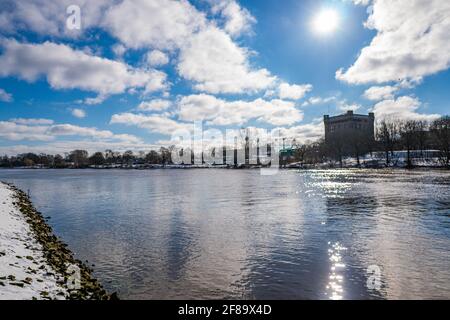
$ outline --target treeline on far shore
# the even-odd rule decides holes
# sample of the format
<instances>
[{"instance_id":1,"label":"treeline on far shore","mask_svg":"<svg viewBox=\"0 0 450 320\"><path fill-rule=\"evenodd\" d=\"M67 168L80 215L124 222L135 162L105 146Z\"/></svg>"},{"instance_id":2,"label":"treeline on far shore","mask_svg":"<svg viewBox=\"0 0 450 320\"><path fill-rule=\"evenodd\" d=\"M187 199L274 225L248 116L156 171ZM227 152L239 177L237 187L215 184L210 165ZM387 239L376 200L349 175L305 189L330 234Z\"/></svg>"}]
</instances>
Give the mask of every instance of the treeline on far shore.
<instances>
[{"instance_id":1,"label":"treeline on far shore","mask_svg":"<svg viewBox=\"0 0 450 320\"><path fill-rule=\"evenodd\" d=\"M106 166L113 166L117 167L124 166L129 166L139 164L167 165L172 163L171 156L171 150L163 147L159 151L152 150L147 153L143 151L136 153L130 150L123 153L111 150L107 150L104 152L96 152L91 155L85 150L74 150L63 155L58 154L54 155L42 153L38 154L32 153L26 153L8 157L6 155L0 158L0 167L8 168L19 167L26 167L63 168L82 168Z\"/></svg>"},{"instance_id":2,"label":"treeline on far shore","mask_svg":"<svg viewBox=\"0 0 450 320\"><path fill-rule=\"evenodd\" d=\"M391 119L378 122L375 132L375 137L369 137L362 134L347 135L343 136L335 135L327 141L321 139L300 144L294 139L288 148L280 151L280 166L287 166L294 164L300 167L305 167L331 163L343 167L346 159L350 158L354 160L355 166L362 166L371 161L377 161L377 165L392 166L401 153L406 167L412 167L416 159L437 163L441 166L450 167L450 116L445 116L433 121ZM21 167L44 168L103 168L160 166L173 165L172 152L176 146L172 146L168 148L162 147L158 150L135 152L131 151L119 152L111 150L90 154L85 150L75 150L63 155L58 154L54 155L46 154L25 153L14 156L6 156L0 157L0 167L7 168ZM245 163L241 164L234 162L235 166L245 165L252 162L247 151L253 146L254 141L245 138L237 148L245 151ZM190 158L194 159L193 153Z\"/></svg>"}]
</instances>

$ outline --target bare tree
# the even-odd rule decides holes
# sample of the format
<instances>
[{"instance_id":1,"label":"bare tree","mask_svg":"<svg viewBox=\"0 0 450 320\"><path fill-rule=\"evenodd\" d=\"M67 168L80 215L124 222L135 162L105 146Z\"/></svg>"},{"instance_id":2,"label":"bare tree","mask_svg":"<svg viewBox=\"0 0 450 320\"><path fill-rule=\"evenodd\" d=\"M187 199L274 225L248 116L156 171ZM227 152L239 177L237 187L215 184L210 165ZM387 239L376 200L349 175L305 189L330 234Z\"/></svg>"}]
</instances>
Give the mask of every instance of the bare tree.
<instances>
[{"instance_id":1,"label":"bare tree","mask_svg":"<svg viewBox=\"0 0 450 320\"><path fill-rule=\"evenodd\" d=\"M97 166L105 164L105 158L102 152L97 152L93 154L89 159L90 164Z\"/></svg>"},{"instance_id":2,"label":"bare tree","mask_svg":"<svg viewBox=\"0 0 450 320\"><path fill-rule=\"evenodd\" d=\"M294 150L294 158L296 162L299 162L303 165L305 161L305 155L307 154L308 146L305 144L301 145L297 145Z\"/></svg>"},{"instance_id":3,"label":"bare tree","mask_svg":"<svg viewBox=\"0 0 450 320\"><path fill-rule=\"evenodd\" d=\"M402 145L403 145L407 152L407 168L412 168L411 151L416 149L417 143L418 122L413 120L409 120L405 121L400 121L400 133Z\"/></svg>"},{"instance_id":4,"label":"bare tree","mask_svg":"<svg viewBox=\"0 0 450 320\"><path fill-rule=\"evenodd\" d=\"M431 125L430 129L436 142L436 144L440 151L447 167L450 166L450 116L446 116L434 121Z\"/></svg>"},{"instance_id":5,"label":"bare tree","mask_svg":"<svg viewBox=\"0 0 450 320\"><path fill-rule=\"evenodd\" d=\"M327 154L333 159L337 160L339 163L340 167L343 167L343 158L345 154L346 138L344 134L333 134L326 143Z\"/></svg>"},{"instance_id":6,"label":"bare tree","mask_svg":"<svg viewBox=\"0 0 450 320\"><path fill-rule=\"evenodd\" d=\"M135 156L133 152L134 151L128 150L124 152L122 156L123 160L126 164L131 165L135 159Z\"/></svg>"},{"instance_id":7,"label":"bare tree","mask_svg":"<svg viewBox=\"0 0 450 320\"><path fill-rule=\"evenodd\" d=\"M360 159L368 150L369 143L369 138L367 135L363 134L354 134L348 139L350 140L351 152L355 158L356 158L358 167L360 166Z\"/></svg>"},{"instance_id":8,"label":"bare tree","mask_svg":"<svg viewBox=\"0 0 450 320\"><path fill-rule=\"evenodd\" d=\"M155 150L151 150L146 156L145 159L147 163L152 164L159 164L163 161L161 161L161 156Z\"/></svg>"},{"instance_id":9,"label":"bare tree","mask_svg":"<svg viewBox=\"0 0 450 320\"><path fill-rule=\"evenodd\" d=\"M417 147L420 152L422 159L424 156L424 152L427 148L427 144L429 128L429 122L424 120L420 120L415 122L417 127L416 130L416 139Z\"/></svg>"},{"instance_id":10,"label":"bare tree","mask_svg":"<svg viewBox=\"0 0 450 320\"><path fill-rule=\"evenodd\" d=\"M53 166L56 168L62 168L66 167L66 164L63 157L59 154L58 154L54 156L54 162Z\"/></svg>"},{"instance_id":11,"label":"bare tree","mask_svg":"<svg viewBox=\"0 0 450 320\"><path fill-rule=\"evenodd\" d=\"M394 119L389 120L383 119L379 124L377 128L377 135L376 137L379 142L383 148L385 154L386 162L386 166L389 166L394 153L395 147L398 141L399 134L399 130L398 121L392 120Z\"/></svg>"},{"instance_id":12,"label":"bare tree","mask_svg":"<svg viewBox=\"0 0 450 320\"><path fill-rule=\"evenodd\" d=\"M74 163L74 167L78 168L85 167L88 163L88 152L85 150L75 150L69 153L69 160Z\"/></svg>"},{"instance_id":13,"label":"bare tree","mask_svg":"<svg viewBox=\"0 0 450 320\"><path fill-rule=\"evenodd\" d=\"M168 148L162 147L160 149L161 158L163 166L164 165L170 164L172 163L171 152ZM193 152L192 155L193 157Z\"/></svg>"},{"instance_id":14,"label":"bare tree","mask_svg":"<svg viewBox=\"0 0 450 320\"><path fill-rule=\"evenodd\" d=\"M118 152L112 151L114 150L106 149L104 155L105 153L105 162L108 164L116 164L120 162L121 160L121 154Z\"/></svg>"}]
</instances>

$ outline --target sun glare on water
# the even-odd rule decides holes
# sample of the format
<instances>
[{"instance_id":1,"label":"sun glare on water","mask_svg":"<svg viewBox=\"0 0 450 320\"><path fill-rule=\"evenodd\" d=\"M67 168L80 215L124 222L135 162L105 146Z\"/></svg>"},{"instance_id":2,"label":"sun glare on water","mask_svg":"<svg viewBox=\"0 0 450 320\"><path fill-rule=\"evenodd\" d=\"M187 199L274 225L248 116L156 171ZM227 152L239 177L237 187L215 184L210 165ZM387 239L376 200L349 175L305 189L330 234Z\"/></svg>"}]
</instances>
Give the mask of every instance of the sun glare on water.
<instances>
[{"instance_id":1,"label":"sun glare on water","mask_svg":"<svg viewBox=\"0 0 450 320\"><path fill-rule=\"evenodd\" d=\"M331 9L322 9L314 18L312 24L312 26L315 32L321 34L328 34L336 30L339 24L339 16L337 12L335 10Z\"/></svg>"}]
</instances>

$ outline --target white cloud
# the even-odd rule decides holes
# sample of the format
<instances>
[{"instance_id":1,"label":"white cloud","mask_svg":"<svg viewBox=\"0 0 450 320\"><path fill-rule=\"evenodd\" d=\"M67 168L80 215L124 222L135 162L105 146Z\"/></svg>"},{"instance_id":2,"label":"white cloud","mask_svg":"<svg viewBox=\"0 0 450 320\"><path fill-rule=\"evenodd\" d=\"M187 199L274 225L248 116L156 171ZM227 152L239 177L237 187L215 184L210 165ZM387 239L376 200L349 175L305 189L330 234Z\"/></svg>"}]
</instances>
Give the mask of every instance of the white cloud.
<instances>
[{"instance_id":1,"label":"white cloud","mask_svg":"<svg viewBox=\"0 0 450 320\"><path fill-rule=\"evenodd\" d=\"M121 57L126 53L127 49L123 44L118 43L114 45L113 44L112 50L114 54L118 57Z\"/></svg>"},{"instance_id":2,"label":"white cloud","mask_svg":"<svg viewBox=\"0 0 450 320\"><path fill-rule=\"evenodd\" d=\"M101 138L109 138L113 136L112 132L104 130L98 130L94 128L81 127L69 124L55 124L57 125L50 126L47 131L50 135L57 136L89 136Z\"/></svg>"},{"instance_id":3,"label":"white cloud","mask_svg":"<svg viewBox=\"0 0 450 320\"><path fill-rule=\"evenodd\" d=\"M122 113L120 114L115 114L111 117L110 124L123 124L129 126L136 126L140 128L145 129L151 132L164 134L165 135L171 135L174 131L179 130L189 130L193 128L193 124L180 123L167 117L163 115L148 115L129 113Z\"/></svg>"},{"instance_id":4,"label":"white cloud","mask_svg":"<svg viewBox=\"0 0 450 320\"><path fill-rule=\"evenodd\" d=\"M161 51L157 50L153 50L149 52L146 57L146 61L148 64L149 65L154 67L163 66L169 63L169 59L168 55Z\"/></svg>"},{"instance_id":5,"label":"white cloud","mask_svg":"<svg viewBox=\"0 0 450 320\"><path fill-rule=\"evenodd\" d=\"M0 8L0 30L5 33L13 34L20 30L31 31L41 34L63 37L71 37L78 36L86 29L99 24L101 16L107 6L111 5L111 0L60 0L56 1L42 0L26 0L22 1L10 0L2 0L2 4ZM78 5L81 9L82 21L81 26L81 30L71 30L66 27L66 20L68 16L66 10L69 5Z\"/></svg>"},{"instance_id":6,"label":"white cloud","mask_svg":"<svg viewBox=\"0 0 450 320\"><path fill-rule=\"evenodd\" d=\"M402 81L398 82L397 87L400 89L412 89L419 85L423 82L423 79L421 78L416 78L414 79L403 79Z\"/></svg>"},{"instance_id":7,"label":"white cloud","mask_svg":"<svg viewBox=\"0 0 450 320\"><path fill-rule=\"evenodd\" d=\"M83 100L82 103L89 105L94 105L99 104L106 100L108 97L108 95L104 94L100 93L102 94L99 94L95 97L90 97Z\"/></svg>"},{"instance_id":8,"label":"white cloud","mask_svg":"<svg viewBox=\"0 0 450 320\"><path fill-rule=\"evenodd\" d=\"M368 89L364 92L363 97L369 100L376 101L390 99L394 98L394 94L398 91L398 87L390 86L385 86L381 87L379 86L375 86Z\"/></svg>"},{"instance_id":9,"label":"white cloud","mask_svg":"<svg viewBox=\"0 0 450 320\"><path fill-rule=\"evenodd\" d=\"M184 97L179 101L179 111L178 115L181 120L188 121L207 121L207 125L218 125L222 126L231 125L242 125L253 119L262 122L274 125L290 125L303 120L303 113L295 108L295 102L274 99L269 101L261 99L257 99L253 101L244 101L240 100L230 101L219 99L212 95L201 94L197 95L192 95Z\"/></svg>"},{"instance_id":10,"label":"white cloud","mask_svg":"<svg viewBox=\"0 0 450 320\"><path fill-rule=\"evenodd\" d=\"M343 99L345 100L338 101L337 106L340 111L355 111L359 110L362 106L360 104L354 103L348 103L347 100Z\"/></svg>"},{"instance_id":11,"label":"white cloud","mask_svg":"<svg viewBox=\"0 0 450 320\"><path fill-rule=\"evenodd\" d=\"M224 30L232 36L239 36L245 33L250 32L254 23L256 23L256 20L247 9L241 7L236 1L232 0L224 0L220 1L212 1L215 3L212 8L212 12L216 14L220 13L224 20Z\"/></svg>"},{"instance_id":12,"label":"white cloud","mask_svg":"<svg viewBox=\"0 0 450 320\"><path fill-rule=\"evenodd\" d=\"M338 70L336 74L337 79L355 84L374 83L382 83L412 79L417 80L429 75L448 69L450 65L450 42L448 38L450 27L450 1L434 0L374 0L371 13L366 23L366 27L377 31L377 34L368 47L363 48L355 63L347 70Z\"/></svg>"},{"instance_id":13,"label":"white cloud","mask_svg":"<svg viewBox=\"0 0 450 320\"><path fill-rule=\"evenodd\" d=\"M377 119L380 120L387 118L391 118L411 120L433 120L440 117L439 115L435 114L421 114L416 112L421 106L422 104L419 99L413 97L407 96L403 96L396 99L390 99L382 101L378 103L374 106L373 111Z\"/></svg>"},{"instance_id":14,"label":"white cloud","mask_svg":"<svg viewBox=\"0 0 450 320\"><path fill-rule=\"evenodd\" d=\"M144 101L140 103L137 109L140 111L163 111L171 107L172 104L170 100L156 99L154 100L148 101Z\"/></svg>"},{"instance_id":15,"label":"white cloud","mask_svg":"<svg viewBox=\"0 0 450 320\"><path fill-rule=\"evenodd\" d=\"M54 140L58 137L69 136L88 137L94 140L112 141L116 141L134 143L138 143L142 140L135 136L126 134L115 134L108 130L98 130L97 128L89 127L83 127L70 124L54 124L52 120L46 119L12 119L8 121L0 121L0 137L7 140L18 141L24 140L33 141L50 141Z\"/></svg>"},{"instance_id":16,"label":"white cloud","mask_svg":"<svg viewBox=\"0 0 450 320\"><path fill-rule=\"evenodd\" d=\"M250 24L254 22L250 13L234 1L228 0L216 3L217 12L225 19L224 29L220 29L214 19L208 20L205 14L185 0L178 1L170 0L98 1L81 1L64 0L57 4L44 5L45 0L28 0L16 5L13 1L10 8L16 8L4 14L4 19L18 30L32 30L41 34L65 36L64 26L65 18L65 10L68 4L78 4L82 7L83 30L92 27L102 27L121 42L112 47L117 57L121 57L127 48L160 50L149 54L149 63L160 66L167 61L161 56L162 50L179 53L177 70L182 77L192 82L195 90L211 93L252 93L270 87L276 78L266 69L251 67L249 60L250 54L247 49L239 46L231 39L230 34L236 35L247 31ZM147 91L160 90L165 86L165 74L150 70L146 71L133 69L122 63L99 58L96 62L86 58L84 63L98 67L100 63L105 69L110 70L109 81L100 81L103 85L96 83L94 87L89 79L99 79L92 74L105 74L105 70L94 70L89 76L78 83L77 87L84 88L83 83L91 90L101 93L123 92L124 87L139 87L151 77L151 85L146 86ZM47 73L40 66L44 66L49 70L50 60L57 58L57 62L62 62L59 53L63 50L59 49L47 59L32 59L26 56L31 64L25 64L27 69L34 69L34 73ZM67 70L63 69L61 73L83 74L84 68L77 70ZM72 87L72 83L63 84L53 83L54 88ZM51 45L47 43L42 46L46 52L56 51ZM121 77L117 77L118 68L128 69L120 72ZM84 20L86 11L89 11L89 17ZM119 84L115 83L110 79L119 79ZM68 56L73 58L73 53L63 53ZM131 79L122 81L124 75ZM72 59L66 58L64 63ZM109 85L114 88L104 88Z\"/></svg>"},{"instance_id":17,"label":"white cloud","mask_svg":"<svg viewBox=\"0 0 450 320\"><path fill-rule=\"evenodd\" d=\"M253 120L278 126L285 125L291 125L303 119L303 113L295 108L294 102L275 99L268 101L261 99L257 99L253 101L241 101L243 100L229 101L223 100L211 95L201 94L182 97L178 102L178 108L173 116L177 116L178 120L171 119L168 114L147 115L132 113L123 113L113 115L110 122L112 124L123 124L136 126L150 131L167 135L171 135L175 130L179 129L192 130L194 121L204 121L207 126L215 126L242 125L249 121ZM163 100L155 100L155 101L143 103L138 109L142 111L161 109L163 110L171 104L167 101Z\"/></svg>"},{"instance_id":18,"label":"white cloud","mask_svg":"<svg viewBox=\"0 0 450 320\"><path fill-rule=\"evenodd\" d=\"M118 4L109 8L106 12L102 25L123 43L129 47L135 49L149 47L160 49L174 49L178 48L195 32L206 23L206 19L203 13L199 12L186 0L177 1L169 0L125 0Z\"/></svg>"},{"instance_id":19,"label":"white cloud","mask_svg":"<svg viewBox=\"0 0 450 320\"><path fill-rule=\"evenodd\" d=\"M356 5L359 5L366 6L370 4L371 0L344 0L348 2L352 2Z\"/></svg>"},{"instance_id":20,"label":"white cloud","mask_svg":"<svg viewBox=\"0 0 450 320\"><path fill-rule=\"evenodd\" d=\"M8 140L16 141L23 140L46 141L52 140L54 138L47 134L47 126L38 125L34 125L30 126L25 124L16 123L12 121L0 121L0 138Z\"/></svg>"},{"instance_id":21,"label":"white cloud","mask_svg":"<svg viewBox=\"0 0 450 320\"><path fill-rule=\"evenodd\" d=\"M95 152L108 150L108 149L120 152L131 150L135 152L142 151L146 151L158 149L161 145L147 144L143 142L100 141L84 140L70 140L68 141L56 141L46 142L38 144L34 143L30 145L23 143L12 146L0 146L0 154L14 155L31 152L37 153L56 154L64 155L64 154L74 150L87 150L91 155Z\"/></svg>"},{"instance_id":22,"label":"white cloud","mask_svg":"<svg viewBox=\"0 0 450 320\"><path fill-rule=\"evenodd\" d=\"M308 124L299 125L287 128L278 128L281 137L284 137L290 140L295 139L297 143L305 143L316 140L324 136L324 128L322 119L317 119L312 122Z\"/></svg>"},{"instance_id":23,"label":"white cloud","mask_svg":"<svg viewBox=\"0 0 450 320\"><path fill-rule=\"evenodd\" d=\"M312 97L310 98L302 104L303 107L311 105L315 105L324 104L329 102L334 101L338 98L334 96L330 96L332 97L321 98L323 97Z\"/></svg>"},{"instance_id":24,"label":"white cloud","mask_svg":"<svg viewBox=\"0 0 450 320\"><path fill-rule=\"evenodd\" d=\"M86 116L86 112L84 110L76 108L75 108L71 110L71 113L74 117L79 118L85 118Z\"/></svg>"},{"instance_id":25,"label":"white cloud","mask_svg":"<svg viewBox=\"0 0 450 320\"><path fill-rule=\"evenodd\" d=\"M279 86L279 97L282 99L287 99L298 100L302 98L309 92L313 89L313 86L309 84L299 85L290 85L287 83L281 83Z\"/></svg>"},{"instance_id":26,"label":"white cloud","mask_svg":"<svg viewBox=\"0 0 450 320\"><path fill-rule=\"evenodd\" d=\"M15 76L30 82L36 81L41 76L45 76L52 88L57 89L78 89L96 92L101 95L116 94L122 93L129 88L142 88L145 92L149 92L167 89L166 74L155 70L141 70L135 69L123 63L94 56L73 49L65 45L48 42L37 44L20 43L15 40L8 40L4 39L1 43L3 48L3 53L0 57L0 77Z\"/></svg>"},{"instance_id":27,"label":"white cloud","mask_svg":"<svg viewBox=\"0 0 450 320\"><path fill-rule=\"evenodd\" d=\"M229 35L216 27L211 26L190 37L188 42L182 49L179 56L178 71L180 75L186 79L194 82L194 88L198 90L214 94L221 93L252 93L267 88L273 84L276 78L272 76L268 70L264 69L257 69L253 70L249 65L248 58L249 53L244 49L236 45L232 40Z\"/></svg>"},{"instance_id":28,"label":"white cloud","mask_svg":"<svg viewBox=\"0 0 450 320\"><path fill-rule=\"evenodd\" d=\"M12 95L4 90L5 89L0 88L0 101L5 102L12 102L13 100L13 99Z\"/></svg>"},{"instance_id":29,"label":"white cloud","mask_svg":"<svg viewBox=\"0 0 450 320\"><path fill-rule=\"evenodd\" d=\"M35 118L17 118L8 120L17 124L30 125L50 125L54 123L54 121L50 119L46 119L40 118L39 119Z\"/></svg>"}]
</instances>

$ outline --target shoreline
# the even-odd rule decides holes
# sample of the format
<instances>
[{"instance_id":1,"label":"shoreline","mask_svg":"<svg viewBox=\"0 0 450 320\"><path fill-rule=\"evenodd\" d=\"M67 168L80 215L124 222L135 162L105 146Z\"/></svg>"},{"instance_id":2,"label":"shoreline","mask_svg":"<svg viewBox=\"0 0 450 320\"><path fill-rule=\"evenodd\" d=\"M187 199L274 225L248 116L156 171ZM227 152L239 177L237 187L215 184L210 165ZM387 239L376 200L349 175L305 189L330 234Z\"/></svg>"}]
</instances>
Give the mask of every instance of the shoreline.
<instances>
[{"instance_id":1,"label":"shoreline","mask_svg":"<svg viewBox=\"0 0 450 320\"><path fill-rule=\"evenodd\" d=\"M92 167L66 168L38 167L0 167L0 171L3 170L97 170L101 171L110 170L143 170L147 171L158 170L257 170L263 168L261 167L208 167L198 167L194 166L176 167L168 166L164 167ZM443 171L449 171L450 167L446 166L414 166L410 168L403 166L370 167L343 166L343 167L336 166L332 167L328 166L308 167L291 167L279 167L278 170L296 170L303 171L326 170L375 170L379 171L384 170L394 170L417 171L426 171L430 170Z\"/></svg>"},{"instance_id":2,"label":"shoreline","mask_svg":"<svg viewBox=\"0 0 450 320\"><path fill-rule=\"evenodd\" d=\"M36 299L57 300L107 300L117 298L115 294L109 295L92 275L92 270L79 260L75 259L73 254L62 241L55 236L51 228L46 222L41 213L36 210L26 194L11 184L0 182L0 300L32 300Z\"/></svg>"}]
</instances>

